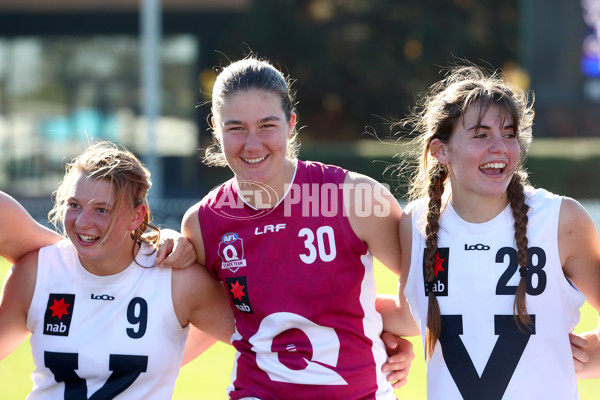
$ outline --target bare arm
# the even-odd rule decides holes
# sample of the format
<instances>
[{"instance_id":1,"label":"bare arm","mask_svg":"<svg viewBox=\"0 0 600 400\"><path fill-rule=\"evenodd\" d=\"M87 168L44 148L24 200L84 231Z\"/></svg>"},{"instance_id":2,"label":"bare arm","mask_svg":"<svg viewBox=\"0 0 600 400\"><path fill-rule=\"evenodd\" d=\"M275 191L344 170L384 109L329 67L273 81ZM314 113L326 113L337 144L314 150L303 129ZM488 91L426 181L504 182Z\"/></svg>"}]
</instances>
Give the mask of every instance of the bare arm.
<instances>
[{"instance_id":1,"label":"bare arm","mask_svg":"<svg viewBox=\"0 0 600 400\"><path fill-rule=\"evenodd\" d=\"M198 213L199 203L189 208L183 218L182 225L182 233L192 244L196 253L196 262L201 265L205 265L205 253L203 241L200 224L198 218Z\"/></svg>"},{"instance_id":2,"label":"bare arm","mask_svg":"<svg viewBox=\"0 0 600 400\"><path fill-rule=\"evenodd\" d=\"M187 211L182 222L182 233L193 245L196 255L197 264L191 268L192 276L177 273L179 277L185 277L183 287L190 289L189 295L181 296L187 307L187 319L192 325L186 346L183 363L188 363L212 345L216 338L226 343L230 343L230 338L235 329L233 314L227 296L221 283L212 278L204 266L205 262L205 255L204 248L198 215L198 203ZM190 286L192 282L197 282Z\"/></svg>"},{"instance_id":3,"label":"bare arm","mask_svg":"<svg viewBox=\"0 0 600 400\"><path fill-rule=\"evenodd\" d=\"M389 295L377 294L376 309L382 315L383 325L383 330L392 333L397 336L415 336L420 334L419 330L410 312L408 304L405 300L403 302L399 301L400 296L396 295ZM404 298L403 294L401 297Z\"/></svg>"},{"instance_id":4,"label":"bare arm","mask_svg":"<svg viewBox=\"0 0 600 400\"><path fill-rule=\"evenodd\" d=\"M402 215L402 210L397 201L385 187L374 180L363 175L350 172L346 175L344 190L344 205L346 214L355 233L368 247L371 254L397 275L400 273L401 253L399 238L399 221ZM415 323L406 306L397 301L397 296L379 294L376 300L376 309L382 316L384 331L382 337L389 357L387 361L382 367L382 372L387 374L386 379L392 383L395 389L405 384L414 355L411 343L398 336L411 336L419 333Z\"/></svg>"},{"instance_id":5,"label":"bare arm","mask_svg":"<svg viewBox=\"0 0 600 400\"><path fill-rule=\"evenodd\" d=\"M382 335L388 354L388 358L382 369L383 372L392 371L387 380L394 382L394 388L398 388L405 383L414 354L411 344L405 340L394 335L389 332L404 332L405 336L419 335L419 329L410 312L409 306L403 293L403 287L405 286L410 265L410 252L412 241L411 217L410 210L405 210L401 217L399 231L401 247L403 250L401 260L401 275L398 284L398 293L390 299L378 294L377 310L382 314L384 323L384 331Z\"/></svg>"},{"instance_id":6,"label":"bare arm","mask_svg":"<svg viewBox=\"0 0 600 400\"><path fill-rule=\"evenodd\" d=\"M412 214L410 210L405 210L400 219L398 230L400 245L403 250L401 254L400 265L400 278L398 282L397 296L395 296L395 304L388 300L384 301L379 298L378 310L383 314L384 313L389 316L384 319L384 330L395 333L401 331L403 332L403 336L413 336L421 334L419 329L410 312L409 305L403 292L409 272L411 260L412 236Z\"/></svg>"},{"instance_id":7,"label":"bare arm","mask_svg":"<svg viewBox=\"0 0 600 400\"><path fill-rule=\"evenodd\" d=\"M559 221L559 253L565 274L586 296L588 301L596 310L600 310L600 243L596 229L590 216L578 202L569 198L564 198L561 207ZM580 335L587 340L588 344L584 349L589 357L589 361L582 363L577 361L577 354L573 351L578 378L600 378L600 325L593 331L586 332Z\"/></svg>"},{"instance_id":8,"label":"bare arm","mask_svg":"<svg viewBox=\"0 0 600 400\"><path fill-rule=\"evenodd\" d=\"M211 336L205 333L191 324L188 337L186 341L186 345L184 355L182 362L182 366L192 361L201 354L212 346L217 340Z\"/></svg>"},{"instance_id":9,"label":"bare arm","mask_svg":"<svg viewBox=\"0 0 600 400\"><path fill-rule=\"evenodd\" d=\"M172 285L173 300L177 316L182 326L187 326L190 322L193 326L186 345L184 363L191 361L214 343L217 339L229 344L235 329L233 313L229 305L229 301L221 283L212 278L204 267L196 264L189 268L173 270Z\"/></svg>"},{"instance_id":10,"label":"bare arm","mask_svg":"<svg viewBox=\"0 0 600 400\"><path fill-rule=\"evenodd\" d=\"M0 299L0 361L12 353L27 337L30 334L26 327L27 315L33 294L37 275L37 251L28 254L17 262L8 273L5 279L2 295Z\"/></svg>"},{"instance_id":11,"label":"bare arm","mask_svg":"<svg viewBox=\"0 0 600 400\"><path fill-rule=\"evenodd\" d=\"M59 234L37 223L17 201L7 194L0 191L0 221L2 221L3 227L0 231L0 256L2 256L12 263L27 253L58 241L62 238Z\"/></svg>"},{"instance_id":12,"label":"bare arm","mask_svg":"<svg viewBox=\"0 0 600 400\"><path fill-rule=\"evenodd\" d=\"M372 179L360 174L350 172L346 177L344 194L345 210L354 231L360 239L367 244L372 255L388 268L399 276L404 252L401 252L399 223L403 216L402 209L396 200L384 186ZM405 301L396 301L397 297L386 298L386 296L379 295L376 304L377 310L382 315L384 330L399 336L411 336L420 334ZM365 207L371 205L370 209Z\"/></svg>"},{"instance_id":13,"label":"bare arm","mask_svg":"<svg viewBox=\"0 0 600 400\"><path fill-rule=\"evenodd\" d=\"M410 318L414 324L414 335L420 335L420 330L410 312L409 305L404 294L404 291L410 270L411 264L412 242L412 211L409 206L405 211L401 218L399 226L399 232L401 247L403 250L401 260L401 270L400 279L398 283L398 299L402 312L403 318Z\"/></svg>"},{"instance_id":14,"label":"bare arm","mask_svg":"<svg viewBox=\"0 0 600 400\"><path fill-rule=\"evenodd\" d=\"M400 265L401 253L398 232L398 224L403 211L388 189L376 181L366 176L352 172L348 172L344 184L344 205L346 214L354 231L359 238L368 245L370 253L398 276L400 273Z\"/></svg>"}]
</instances>

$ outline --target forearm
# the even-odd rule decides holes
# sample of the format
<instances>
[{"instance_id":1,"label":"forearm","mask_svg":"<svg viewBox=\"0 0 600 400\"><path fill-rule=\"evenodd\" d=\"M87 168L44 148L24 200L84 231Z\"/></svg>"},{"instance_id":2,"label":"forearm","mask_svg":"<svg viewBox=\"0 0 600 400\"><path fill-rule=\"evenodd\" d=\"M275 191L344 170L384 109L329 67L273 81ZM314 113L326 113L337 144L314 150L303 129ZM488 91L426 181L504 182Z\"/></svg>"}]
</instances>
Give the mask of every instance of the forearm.
<instances>
[{"instance_id":1,"label":"forearm","mask_svg":"<svg viewBox=\"0 0 600 400\"><path fill-rule=\"evenodd\" d=\"M62 238L60 235L36 222L29 214L21 204L5 193L0 191L0 219L4 225L4 229L0 233L0 255L12 263L26 254L41 247L55 243Z\"/></svg>"},{"instance_id":2,"label":"forearm","mask_svg":"<svg viewBox=\"0 0 600 400\"><path fill-rule=\"evenodd\" d=\"M29 220L22 224L20 229L15 232L5 231L3 240L0 241L0 256L4 257L11 263L15 263L19 258L32 251L57 242L63 238L59 234L38 224L34 220Z\"/></svg>"},{"instance_id":3,"label":"forearm","mask_svg":"<svg viewBox=\"0 0 600 400\"><path fill-rule=\"evenodd\" d=\"M203 332L194 326L190 324L190 331L186 343L183 360L182 361L182 366L188 363L193 360L200 355L214 344L217 340L209 335Z\"/></svg>"},{"instance_id":4,"label":"forearm","mask_svg":"<svg viewBox=\"0 0 600 400\"><path fill-rule=\"evenodd\" d=\"M20 344L30 335L29 331L22 329L17 330L8 328L0 328L0 361L9 355L20 346Z\"/></svg>"},{"instance_id":5,"label":"forearm","mask_svg":"<svg viewBox=\"0 0 600 400\"><path fill-rule=\"evenodd\" d=\"M419 330L411 314L407 303L402 304L396 295L390 295L378 294L376 301L376 309L381 314L383 322L383 330L392 333L397 336L412 336L419 335Z\"/></svg>"}]
</instances>

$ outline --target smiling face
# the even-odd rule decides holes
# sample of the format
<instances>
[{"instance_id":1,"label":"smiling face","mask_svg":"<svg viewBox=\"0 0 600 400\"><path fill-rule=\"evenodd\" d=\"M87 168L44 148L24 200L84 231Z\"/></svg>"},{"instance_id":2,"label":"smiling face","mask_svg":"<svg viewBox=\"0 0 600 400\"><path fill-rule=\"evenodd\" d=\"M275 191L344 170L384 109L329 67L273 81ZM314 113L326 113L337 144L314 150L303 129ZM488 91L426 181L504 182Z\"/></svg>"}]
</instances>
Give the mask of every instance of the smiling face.
<instances>
[{"instance_id":1,"label":"smiling face","mask_svg":"<svg viewBox=\"0 0 600 400\"><path fill-rule=\"evenodd\" d=\"M481 104L475 103L468 108L463 117L458 119L454 127L449 142L444 144L438 139L434 139L431 144L432 154L448 169L450 178L453 202L462 202L468 204L479 199L496 200L503 208L507 203L506 190L519 161L520 149L510 113L505 113L498 105L492 105L481 115Z\"/></svg>"},{"instance_id":2,"label":"smiling face","mask_svg":"<svg viewBox=\"0 0 600 400\"><path fill-rule=\"evenodd\" d=\"M296 114L292 112L288 122L281 104L281 98L275 93L264 90L251 89L247 91L240 91L226 97L218 113L213 117L213 127L222 147L226 159L229 166L234 173L238 181L252 181L268 185L279 192L284 184L289 182L293 174L294 162L286 157L287 142L293 131L296 119Z\"/></svg>"},{"instance_id":3,"label":"smiling face","mask_svg":"<svg viewBox=\"0 0 600 400\"><path fill-rule=\"evenodd\" d=\"M145 213L145 205L140 205L134 208L130 207L127 201L121 202L120 208L117 204L115 193L110 181L89 179L87 175L80 173L74 179L67 196L63 221L66 233L76 248L82 264L88 271L100 275L109 275L119 272L128 266L133 260L133 250L134 242L131 236L131 231L135 230L142 223Z\"/></svg>"}]
</instances>

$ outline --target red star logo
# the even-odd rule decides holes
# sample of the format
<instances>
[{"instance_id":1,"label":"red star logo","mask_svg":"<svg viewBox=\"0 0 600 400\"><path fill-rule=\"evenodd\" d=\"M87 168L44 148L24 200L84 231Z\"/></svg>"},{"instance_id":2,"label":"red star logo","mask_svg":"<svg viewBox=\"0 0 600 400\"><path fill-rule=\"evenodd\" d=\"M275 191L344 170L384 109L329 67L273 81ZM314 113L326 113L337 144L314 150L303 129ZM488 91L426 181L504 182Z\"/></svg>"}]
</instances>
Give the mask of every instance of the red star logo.
<instances>
[{"instance_id":1,"label":"red star logo","mask_svg":"<svg viewBox=\"0 0 600 400\"><path fill-rule=\"evenodd\" d=\"M434 268L435 276L437 279L438 273L438 272L443 271L445 271L443 267L443 261L444 263L445 259L439 257L439 253L436 253L436 258Z\"/></svg>"},{"instance_id":2,"label":"red star logo","mask_svg":"<svg viewBox=\"0 0 600 400\"><path fill-rule=\"evenodd\" d=\"M234 299L237 299L241 301L244 296L244 292L243 291L245 287L244 285L240 285L238 280L235 283L231 285L231 290L230 290L234 297Z\"/></svg>"},{"instance_id":3,"label":"red star logo","mask_svg":"<svg viewBox=\"0 0 600 400\"><path fill-rule=\"evenodd\" d=\"M64 302L64 298L63 297L60 301L54 300L54 304L51 306L49 306L49 309L53 311L51 317L57 316L60 320L61 319L63 315L68 315L68 310L67 312L68 307L72 304L69 304Z\"/></svg>"}]
</instances>

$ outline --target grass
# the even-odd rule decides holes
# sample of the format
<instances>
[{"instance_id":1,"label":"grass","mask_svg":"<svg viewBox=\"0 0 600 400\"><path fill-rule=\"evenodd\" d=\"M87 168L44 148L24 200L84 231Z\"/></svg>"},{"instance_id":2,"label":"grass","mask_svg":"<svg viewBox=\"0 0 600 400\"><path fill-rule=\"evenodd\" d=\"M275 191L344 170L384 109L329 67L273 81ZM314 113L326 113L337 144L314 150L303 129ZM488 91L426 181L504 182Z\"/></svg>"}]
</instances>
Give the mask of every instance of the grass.
<instances>
[{"instance_id":1,"label":"grass","mask_svg":"<svg viewBox=\"0 0 600 400\"><path fill-rule=\"evenodd\" d=\"M177 382L173 399L178 400L200 399L221 400L227 400L225 390L230 381L231 367L233 363L234 352L232 347L224 344L218 343L195 360L182 368ZM30 373L34 370L28 341L20 346L16 351L0 363L0 399L24 399L31 389ZM395 392L399 399L426 400L425 371L424 357L420 337L411 338L416 356L412 366L407 385ZM378 291L382 293L396 293L396 277L382 266L376 265L376 274ZM600 392L600 380L579 380L580 400L586 400L597 399ZM587 303L582 309L582 320L575 331L579 332L594 329L598 319L598 313ZM6 262L0 259L0 276L4 276L9 266Z\"/></svg>"}]
</instances>

